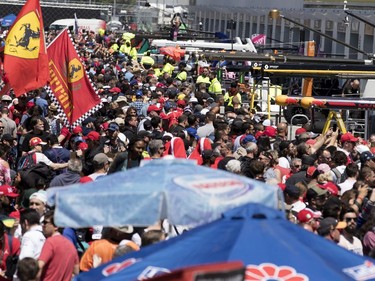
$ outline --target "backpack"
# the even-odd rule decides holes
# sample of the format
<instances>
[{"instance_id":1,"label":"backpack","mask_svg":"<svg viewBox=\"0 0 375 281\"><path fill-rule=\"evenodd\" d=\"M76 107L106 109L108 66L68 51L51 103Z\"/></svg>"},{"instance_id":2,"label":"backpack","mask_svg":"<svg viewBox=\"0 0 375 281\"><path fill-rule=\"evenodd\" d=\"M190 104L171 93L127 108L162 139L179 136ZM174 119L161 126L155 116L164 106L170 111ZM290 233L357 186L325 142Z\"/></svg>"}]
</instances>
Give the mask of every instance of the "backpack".
<instances>
[{"instance_id":1,"label":"backpack","mask_svg":"<svg viewBox=\"0 0 375 281\"><path fill-rule=\"evenodd\" d=\"M333 168L335 169L332 169L332 171L335 175L337 179L336 184L339 184L344 182L348 177L345 171L342 173L341 174L337 168Z\"/></svg>"},{"instance_id":2,"label":"backpack","mask_svg":"<svg viewBox=\"0 0 375 281\"><path fill-rule=\"evenodd\" d=\"M21 157L18 162L17 171L22 170L28 169L36 165L36 153L34 152L30 153L29 153L26 155Z\"/></svg>"}]
</instances>

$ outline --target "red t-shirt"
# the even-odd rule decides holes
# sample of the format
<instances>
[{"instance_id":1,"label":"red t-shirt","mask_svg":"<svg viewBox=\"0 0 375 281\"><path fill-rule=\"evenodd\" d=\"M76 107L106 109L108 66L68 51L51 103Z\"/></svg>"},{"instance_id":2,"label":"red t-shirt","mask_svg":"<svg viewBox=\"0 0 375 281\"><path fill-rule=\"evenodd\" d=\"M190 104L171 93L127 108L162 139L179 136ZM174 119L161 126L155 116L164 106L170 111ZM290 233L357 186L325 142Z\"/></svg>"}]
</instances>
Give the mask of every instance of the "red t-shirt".
<instances>
[{"instance_id":1,"label":"red t-shirt","mask_svg":"<svg viewBox=\"0 0 375 281\"><path fill-rule=\"evenodd\" d=\"M73 270L75 265L79 263L79 260L77 252L73 244L68 239L61 235L54 235L54 236L47 238L40 255L39 260L45 262L43 269L42 276L41 280L46 281L70 281L72 277Z\"/></svg>"}]
</instances>

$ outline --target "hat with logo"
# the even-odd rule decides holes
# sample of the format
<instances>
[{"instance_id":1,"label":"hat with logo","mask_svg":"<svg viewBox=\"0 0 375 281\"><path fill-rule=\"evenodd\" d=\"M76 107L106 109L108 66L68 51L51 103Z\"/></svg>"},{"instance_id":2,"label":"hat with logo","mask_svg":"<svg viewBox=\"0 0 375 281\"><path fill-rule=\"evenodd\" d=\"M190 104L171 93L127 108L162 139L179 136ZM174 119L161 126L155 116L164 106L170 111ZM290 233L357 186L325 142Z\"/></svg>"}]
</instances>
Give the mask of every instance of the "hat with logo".
<instances>
[{"instance_id":1,"label":"hat with logo","mask_svg":"<svg viewBox=\"0 0 375 281\"><path fill-rule=\"evenodd\" d=\"M360 154L360 161L361 163L365 163L366 161L375 159L375 155L373 154L369 151L366 151Z\"/></svg>"},{"instance_id":2,"label":"hat with logo","mask_svg":"<svg viewBox=\"0 0 375 281\"><path fill-rule=\"evenodd\" d=\"M107 130L111 131L115 132L113 131L118 131L119 129L119 125L115 122L111 122L108 126Z\"/></svg>"},{"instance_id":3,"label":"hat with logo","mask_svg":"<svg viewBox=\"0 0 375 281\"><path fill-rule=\"evenodd\" d=\"M339 195L339 189L337 185L332 182L328 182L326 183L321 185L321 187L331 193L332 195L337 196Z\"/></svg>"},{"instance_id":4,"label":"hat with logo","mask_svg":"<svg viewBox=\"0 0 375 281\"><path fill-rule=\"evenodd\" d=\"M38 137L33 137L29 142L30 147L34 147L38 145L46 145L47 143L42 141L42 139Z\"/></svg>"},{"instance_id":5,"label":"hat with logo","mask_svg":"<svg viewBox=\"0 0 375 281\"><path fill-rule=\"evenodd\" d=\"M14 188L8 185L1 185L0 188L0 195L3 195L9 197L17 197L20 195L16 193Z\"/></svg>"},{"instance_id":6,"label":"hat with logo","mask_svg":"<svg viewBox=\"0 0 375 281\"><path fill-rule=\"evenodd\" d=\"M341 143L348 142L357 142L358 140L359 139L355 137L349 132L344 134L343 134L340 139Z\"/></svg>"},{"instance_id":7,"label":"hat with logo","mask_svg":"<svg viewBox=\"0 0 375 281\"><path fill-rule=\"evenodd\" d=\"M297 216L297 220L301 223L305 223L309 222L313 219L315 218L319 218L320 216L319 214L315 213L312 211L308 209L304 209L299 212L298 212Z\"/></svg>"},{"instance_id":8,"label":"hat with logo","mask_svg":"<svg viewBox=\"0 0 375 281\"><path fill-rule=\"evenodd\" d=\"M99 133L95 131L92 131L88 133L86 137L83 137L87 140L98 141L100 139L100 135Z\"/></svg>"},{"instance_id":9,"label":"hat with logo","mask_svg":"<svg viewBox=\"0 0 375 281\"><path fill-rule=\"evenodd\" d=\"M328 217L319 222L321 223L320 224L317 230L318 234L322 236L325 236L329 234L331 230L338 229L342 229L346 228L347 225L346 222L338 222L335 218L331 217Z\"/></svg>"}]
</instances>

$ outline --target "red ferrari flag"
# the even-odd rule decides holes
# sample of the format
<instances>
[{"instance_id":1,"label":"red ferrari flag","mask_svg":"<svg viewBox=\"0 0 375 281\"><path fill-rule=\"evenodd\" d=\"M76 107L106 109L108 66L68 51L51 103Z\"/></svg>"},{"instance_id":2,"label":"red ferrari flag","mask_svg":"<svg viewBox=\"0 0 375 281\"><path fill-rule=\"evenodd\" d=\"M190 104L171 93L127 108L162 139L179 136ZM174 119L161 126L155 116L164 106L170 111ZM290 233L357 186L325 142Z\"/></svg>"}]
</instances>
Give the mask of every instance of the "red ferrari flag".
<instances>
[{"instance_id":1,"label":"red ferrari flag","mask_svg":"<svg viewBox=\"0 0 375 281\"><path fill-rule=\"evenodd\" d=\"M60 33L48 47L48 61L51 80L49 84L50 94L52 98L65 116L68 125L74 127L81 123L86 118L99 109L102 105L100 98L97 94L88 76L67 30L67 28Z\"/></svg>"},{"instance_id":2,"label":"red ferrari flag","mask_svg":"<svg viewBox=\"0 0 375 281\"><path fill-rule=\"evenodd\" d=\"M19 13L6 38L4 53L4 70L9 78L9 82L17 97L29 91L37 89L46 85L49 80L48 60L45 43L43 20L39 0L28 0Z\"/></svg>"}]
</instances>

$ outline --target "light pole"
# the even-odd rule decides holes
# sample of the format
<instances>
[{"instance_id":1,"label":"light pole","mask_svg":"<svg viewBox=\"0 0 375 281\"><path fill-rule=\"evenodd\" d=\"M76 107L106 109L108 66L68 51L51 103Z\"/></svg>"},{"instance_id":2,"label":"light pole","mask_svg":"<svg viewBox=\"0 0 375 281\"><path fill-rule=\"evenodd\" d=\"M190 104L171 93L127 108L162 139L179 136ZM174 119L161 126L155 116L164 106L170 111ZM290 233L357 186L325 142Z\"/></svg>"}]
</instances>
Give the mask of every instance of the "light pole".
<instances>
[{"instance_id":1,"label":"light pole","mask_svg":"<svg viewBox=\"0 0 375 281\"><path fill-rule=\"evenodd\" d=\"M281 14L280 15L280 10L274 9L269 12L269 16L273 19L282 18L296 25L303 27L303 28L316 33L322 36L342 45L357 52L365 55L370 58L370 57L374 57L370 54L362 50L350 45L335 38L331 36L314 29L300 23L292 19L288 18Z\"/></svg>"}]
</instances>

